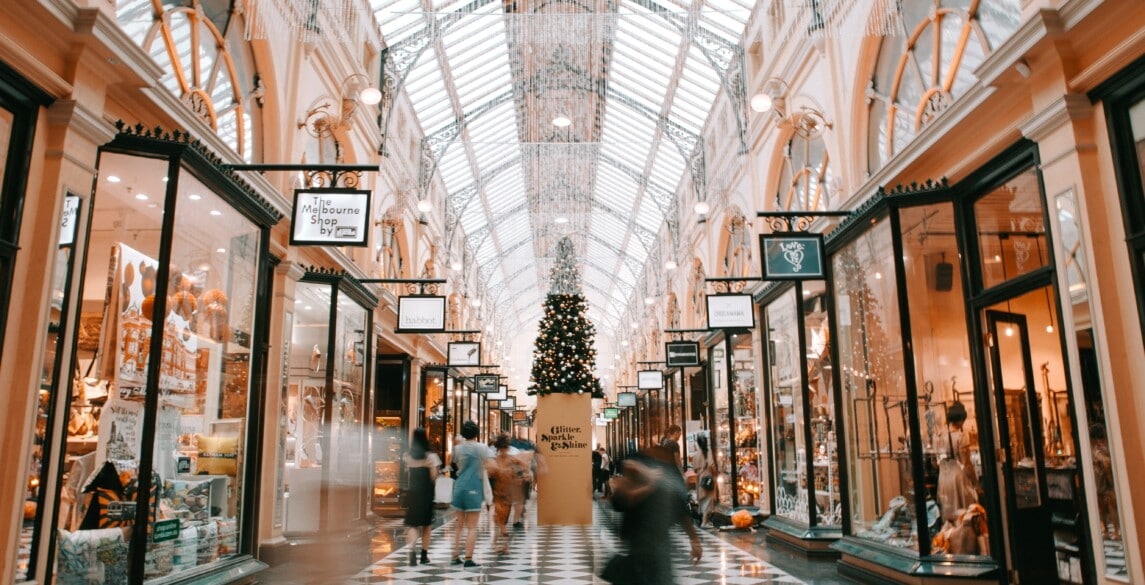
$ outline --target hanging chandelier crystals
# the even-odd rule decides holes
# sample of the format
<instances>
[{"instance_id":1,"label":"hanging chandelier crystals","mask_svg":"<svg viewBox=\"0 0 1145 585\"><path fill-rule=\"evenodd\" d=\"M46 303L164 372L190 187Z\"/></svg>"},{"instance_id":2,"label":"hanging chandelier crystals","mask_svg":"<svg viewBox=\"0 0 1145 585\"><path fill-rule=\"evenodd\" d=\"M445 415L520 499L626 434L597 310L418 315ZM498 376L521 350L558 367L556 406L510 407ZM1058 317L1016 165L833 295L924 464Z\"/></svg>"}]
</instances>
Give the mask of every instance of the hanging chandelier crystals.
<instances>
[{"instance_id":1,"label":"hanging chandelier crystals","mask_svg":"<svg viewBox=\"0 0 1145 585\"><path fill-rule=\"evenodd\" d=\"M366 0L246 0L245 36L247 40L258 39L273 39L292 36L304 43L313 43L320 40L348 44L360 44L364 37L364 26L373 26L373 18Z\"/></svg>"}]
</instances>

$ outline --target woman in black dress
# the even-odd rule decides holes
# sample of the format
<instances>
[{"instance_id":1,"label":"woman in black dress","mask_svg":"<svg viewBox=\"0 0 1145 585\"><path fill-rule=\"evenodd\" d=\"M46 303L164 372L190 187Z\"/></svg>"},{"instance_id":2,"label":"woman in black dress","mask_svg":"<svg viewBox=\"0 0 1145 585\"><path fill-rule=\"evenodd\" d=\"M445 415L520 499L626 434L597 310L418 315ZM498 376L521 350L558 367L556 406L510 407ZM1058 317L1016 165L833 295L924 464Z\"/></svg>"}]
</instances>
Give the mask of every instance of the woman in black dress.
<instances>
[{"instance_id":1,"label":"woman in black dress","mask_svg":"<svg viewBox=\"0 0 1145 585\"><path fill-rule=\"evenodd\" d=\"M421 535L420 563L429 564L428 551L434 516L434 483L441 465L441 461L437 454L431 451L425 429L419 427L413 431L409 451L402 457L408 472L408 478L404 524L407 528L407 544L409 548L409 562L412 567L417 564L416 546L419 531Z\"/></svg>"}]
</instances>

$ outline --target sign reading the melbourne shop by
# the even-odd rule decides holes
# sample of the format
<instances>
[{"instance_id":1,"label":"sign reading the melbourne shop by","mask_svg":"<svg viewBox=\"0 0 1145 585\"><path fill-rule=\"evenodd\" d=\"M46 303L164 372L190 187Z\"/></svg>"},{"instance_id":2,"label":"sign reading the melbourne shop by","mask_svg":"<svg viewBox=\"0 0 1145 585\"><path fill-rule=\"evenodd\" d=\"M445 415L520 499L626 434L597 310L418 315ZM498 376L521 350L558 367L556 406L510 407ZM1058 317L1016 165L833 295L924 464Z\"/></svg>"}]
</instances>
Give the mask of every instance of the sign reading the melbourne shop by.
<instances>
[{"instance_id":1,"label":"sign reading the melbourne shop by","mask_svg":"<svg viewBox=\"0 0 1145 585\"><path fill-rule=\"evenodd\" d=\"M708 329L752 329L755 325L752 298L750 294L722 294L706 296L707 303Z\"/></svg>"},{"instance_id":2,"label":"sign reading the melbourne shop by","mask_svg":"<svg viewBox=\"0 0 1145 585\"><path fill-rule=\"evenodd\" d=\"M367 246L367 227L370 205L370 191L349 189L297 189L295 192L290 245Z\"/></svg>"},{"instance_id":3,"label":"sign reading the melbourne shop by","mask_svg":"<svg viewBox=\"0 0 1145 585\"><path fill-rule=\"evenodd\" d=\"M426 333L441 332L445 330L445 304L446 300L445 296L423 295L399 296L398 305L397 327L394 332L401 333Z\"/></svg>"},{"instance_id":4,"label":"sign reading the melbourne shop by","mask_svg":"<svg viewBox=\"0 0 1145 585\"><path fill-rule=\"evenodd\" d=\"M823 263L823 240L821 234L773 234L759 235L762 263L762 275L765 280L792 280L821 279L825 277L825 269Z\"/></svg>"},{"instance_id":5,"label":"sign reading the melbourne shop by","mask_svg":"<svg viewBox=\"0 0 1145 585\"><path fill-rule=\"evenodd\" d=\"M696 342L686 341L666 342L666 363L667 367L677 367L696 366L700 365L699 352L699 344Z\"/></svg>"}]
</instances>

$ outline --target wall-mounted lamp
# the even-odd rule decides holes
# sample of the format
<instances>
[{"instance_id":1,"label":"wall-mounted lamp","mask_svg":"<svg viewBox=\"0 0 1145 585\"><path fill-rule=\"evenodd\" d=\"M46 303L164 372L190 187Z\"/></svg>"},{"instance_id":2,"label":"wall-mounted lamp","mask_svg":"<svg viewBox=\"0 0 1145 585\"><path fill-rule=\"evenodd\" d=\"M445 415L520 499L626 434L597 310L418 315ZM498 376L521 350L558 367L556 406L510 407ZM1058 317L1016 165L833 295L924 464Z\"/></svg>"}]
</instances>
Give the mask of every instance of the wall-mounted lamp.
<instances>
[{"instance_id":1,"label":"wall-mounted lamp","mask_svg":"<svg viewBox=\"0 0 1145 585\"><path fill-rule=\"evenodd\" d=\"M786 118L786 100L789 87L787 83L775 76L765 81L759 92L750 99L750 106L753 111L761 113L774 112L777 118Z\"/></svg>"},{"instance_id":2,"label":"wall-mounted lamp","mask_svg":"<svg viewBox=\"0 0 1145 585\"><path fill-rule=\"evenodd\" d=\"M705 215L710 212L710 205L705 201L698 201L694 206L694 210L696 214L701 215Z\"/></svg>"},{"instance_id":3,"label":"wall-mounted lamp","mask_svg":"<svg viewBox=\"0 0 1145 585\"><path fill-rule=\"evenodd\" d=\"M417 202L416 206L419 212L424 213L428 213L432 211L434 207L431 201L427 198L428 199L422 199Z\"/></svg>"},{"instance_id":4,"label":"wall-mounted lamp","mask_svg":"<svg viewBox=\"0 0 1145 585\"><path fill-rule=\"evenodd\" d=\"M825 118L822 113L813 108L801 105L800 110L791 115L791 122L796 133L802 137L809 140L821 136L824 131L832 126Z\"/></svg>"}]
</instances>

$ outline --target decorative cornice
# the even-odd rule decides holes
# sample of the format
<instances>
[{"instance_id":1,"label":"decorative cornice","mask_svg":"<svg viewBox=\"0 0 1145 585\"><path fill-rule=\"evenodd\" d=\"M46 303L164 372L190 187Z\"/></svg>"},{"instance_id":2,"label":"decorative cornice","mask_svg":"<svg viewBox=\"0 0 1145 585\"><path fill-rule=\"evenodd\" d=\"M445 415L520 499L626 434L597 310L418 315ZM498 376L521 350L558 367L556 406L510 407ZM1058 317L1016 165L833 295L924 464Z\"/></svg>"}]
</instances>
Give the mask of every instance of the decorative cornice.
<instances>
[{"instance_id":1,"label":"decorative cornice","mask_svg":"<svg viewBox=\"0 0 1145 585\"><path fill-rule=\"evenodd\" d=\"M1053 132L1073 120L1088 118L1092 115L1093 106L1088 97L1082 94L1070 93L1062 96L1047 107L1036 112L1026 121L1019 125L1022 135L1036 142L1041 142Z\"/></svg>"},{"instance_id":2,"label":"decorative cornice","mask_svg":"<svg viewBox=\"0 0 1145 585\"><path fill-rule=\"evenodd\" d=\"M115 125L121 136L130 136L147 140L162 142L185 146L216 168L218 172L224 175L254 203L273 219L275 224L285 216L275 206L265 199L244 180L235 173L221 168L225 163L222 158L189 133L178 129L167 131L160 126L148 128L139 123L133 126L128 126L123 120L118 120Z\"/></svg>"},{"instance_id":3,"label":"decorative cornice","mask_svg":"<svg viewBox=\"0 0 1145 585\"><path fill-rule=\"evenodd\" d=\"M47 110L47 120L50 124L68 127L70 131L96 145L102 145L112 140L116 133L116 128L97 114L91 111L75 100L56 100Z\"/></svg>"},{"instance_id":4,"label":"decorative cornice","mask_svg":"<svg viewBox=\"0 0 1145 585\"><path fill-rule=\"evenodd\" d=\"M1025 57L1035 46L1048 37L1060 34L1064 31L1060 16L1055 10L1043 9L1034 13L1033 17L1024 21L1010 37L978 66L974 73L982 85L993 85L1021 59Z\"/></svg>"},{"instance_id":5,"label":"decorative cornice","mask_svg":"<svg viewBox=\"0 0 1145 585\"><path fill-rule=\"evenodd\" d=\"M922 194L930 193L949 188L949 183L947 177L943 177L937 180L928 179L922 184L912 181L909 185L901 184L896 185L888 190L881 188L879 190L880 194L886 197L895 197L916 196Z\"/></svg>"}]
</instances>

